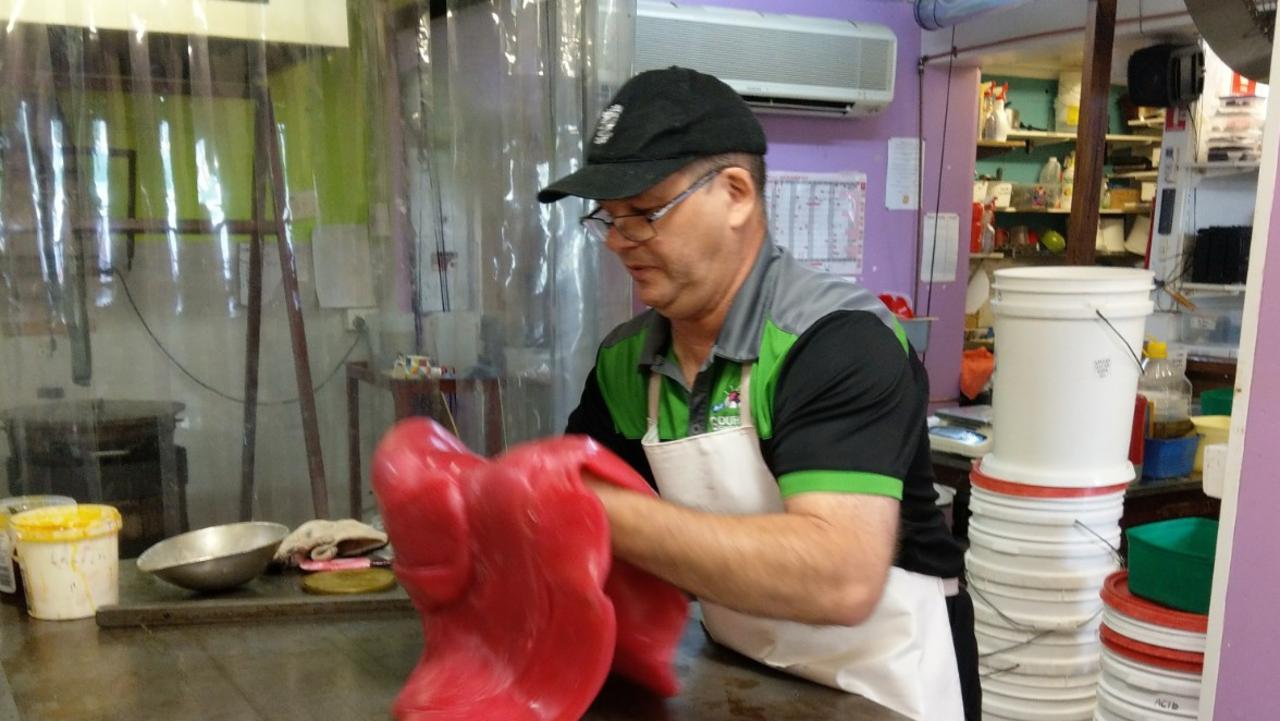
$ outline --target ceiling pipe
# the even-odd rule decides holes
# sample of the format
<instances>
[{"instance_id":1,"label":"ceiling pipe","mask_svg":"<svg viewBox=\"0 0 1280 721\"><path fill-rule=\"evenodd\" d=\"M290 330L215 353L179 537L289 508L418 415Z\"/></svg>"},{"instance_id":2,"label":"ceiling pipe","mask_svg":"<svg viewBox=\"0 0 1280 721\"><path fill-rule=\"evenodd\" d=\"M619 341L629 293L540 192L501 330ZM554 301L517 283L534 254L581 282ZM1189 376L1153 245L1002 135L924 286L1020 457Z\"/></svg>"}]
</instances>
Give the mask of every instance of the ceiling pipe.
<instances>
[{"instance_id":1,"label":"ceiling pipe","mask_svg":"<svg viewBox=\"0 0 1280 721\"><path fill-rule=\"evenodd\" d=\"M1009 8L1026 3L1028 0L914 0L914 14L918 25L926 30L937 30L958 24L992 10Z\"/></svg>"}]
</instances>

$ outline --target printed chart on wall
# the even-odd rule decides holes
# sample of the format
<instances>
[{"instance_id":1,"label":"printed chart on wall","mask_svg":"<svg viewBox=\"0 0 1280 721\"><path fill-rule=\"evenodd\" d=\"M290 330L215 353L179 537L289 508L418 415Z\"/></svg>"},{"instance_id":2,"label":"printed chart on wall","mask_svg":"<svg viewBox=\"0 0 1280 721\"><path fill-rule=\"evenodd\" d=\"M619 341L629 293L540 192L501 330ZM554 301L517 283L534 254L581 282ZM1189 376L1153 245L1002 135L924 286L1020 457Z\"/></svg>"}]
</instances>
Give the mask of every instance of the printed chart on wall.
<instances>
[{"instance_id":1,"label":"printed chart on wall","mask_svg":"<svg viewBox=\"0 0 1280 721\"><path fill-rule=\"evenodd\" d=\"M865 173L856 172L834 173L784 172L770 172L766 184L769 219L774 242L790 251L798 260L825 271L844 276L859 276L862 271L865 224L867 179Z\"/></svg>"}]
</instances>

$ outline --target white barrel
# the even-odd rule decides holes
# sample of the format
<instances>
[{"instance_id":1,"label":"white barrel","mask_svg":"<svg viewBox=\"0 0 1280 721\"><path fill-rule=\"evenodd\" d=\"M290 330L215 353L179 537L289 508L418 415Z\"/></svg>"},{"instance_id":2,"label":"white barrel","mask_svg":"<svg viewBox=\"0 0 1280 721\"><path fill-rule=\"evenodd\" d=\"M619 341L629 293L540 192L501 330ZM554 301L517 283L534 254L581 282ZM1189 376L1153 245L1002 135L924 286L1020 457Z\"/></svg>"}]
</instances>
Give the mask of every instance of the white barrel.
<instances>
[{"instance_id":1,"label":"white barrel","mask_svg":"<svg viewBox=\"0 0 1280 721\"><path fill-rule=\"evenodd\" d=\"M1038 698L1053 701L1085 701L1096 696L1097 683L1099 674L1087 674L1061 677L1039 676L1009 672L990 675L982 679L982 686L984 693L988 691L1018 698L1034 699Z\"/></svg>"},{"instance_id":2,"label":"white barrel","mask_svg":"<svg viewBox=\"0 0 1280 721\"><path fill-rule=\"evenodd\" d=\"M983 473L996 478L1042 486L1091 487L1126 483L1135 476L1128 455L1145 321L1152 311L1153 274L1148 270L1088 267L1033 267L996 270L993 291L997 365L994 376L993 405L994 449L982 462Z\"/></svg>"},{"instance_id":3,"label":"white barrel","mask_svg":"<svg viewBox=\"0 0 1280 721\"><path fill-rule=\"evenodd\" d=\"M1161 668L1137 662L1104 648L1101 657L1102 678L1106 683L1106 690L1099 689L1099 693L1105 693L1149 712L1166 714L1170 717L1188 717L1195 718L1198 714L1202 678L1200 674Z\"/></svg>"}]
</instances>

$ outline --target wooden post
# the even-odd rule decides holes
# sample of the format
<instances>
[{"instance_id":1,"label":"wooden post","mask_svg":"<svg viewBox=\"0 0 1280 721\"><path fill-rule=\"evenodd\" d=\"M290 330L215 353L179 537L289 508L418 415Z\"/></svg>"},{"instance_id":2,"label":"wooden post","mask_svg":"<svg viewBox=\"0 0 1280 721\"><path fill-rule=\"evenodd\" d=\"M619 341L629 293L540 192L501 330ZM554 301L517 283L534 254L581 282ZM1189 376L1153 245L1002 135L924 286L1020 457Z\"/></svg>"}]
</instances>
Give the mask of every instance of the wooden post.
<instances>
[{"instance_id":1,"label":"wooden post","mask_svg":"<svg viewBox=\"0 0 1280 721\"><path fill-rule=\"evenodd\" d=\"M242 477L240 499L240 521L252 520L255 489L255 471L257 400L259 384L260 339L262 298L262 253L263 245L261 229L263 180L266 174L265 161L266 149L263 144L265 117L265 107L260 102L255 103L253 156L251 185L253 226L250 235L250 256L248 286L248 306L246 338L245 384L242 447Z\"/></svg>"},{"instance_id":2,"label":"wooden post","mask_svg":"<svg viewBox=\"0 0 1280 721\"><path fill-rule=\"evenodd\" d=\"M1105 149L1111 68L1115 32L1116 0L1090 0L1085 39L1083 80L1076 150L1076 167L1070 217L1068 223L1067 262L1072 265L1089 265L1094 264Z\"/></svg>"}]
</instances>

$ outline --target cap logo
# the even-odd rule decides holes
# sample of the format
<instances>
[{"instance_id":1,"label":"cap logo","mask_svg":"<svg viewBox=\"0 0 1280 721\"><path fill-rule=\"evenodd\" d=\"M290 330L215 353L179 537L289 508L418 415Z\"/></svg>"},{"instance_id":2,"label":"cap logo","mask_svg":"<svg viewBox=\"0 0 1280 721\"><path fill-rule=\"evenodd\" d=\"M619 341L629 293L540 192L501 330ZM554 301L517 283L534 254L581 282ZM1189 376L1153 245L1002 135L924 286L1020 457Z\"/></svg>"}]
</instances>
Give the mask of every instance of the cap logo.
<instances>
[{"instance_id":1,"label":"cap logo","mask_svg":"<svg viewBox=\"0 0 1280 721\"><path fill-rule=\"evenodd\" d=\"M623 110L623 106L619 104L614 104L605 109L602 113L599 120L593 141L594 145L602 145L608 142L612 137L614 130Z\"/></svg>"}]
</instances>

